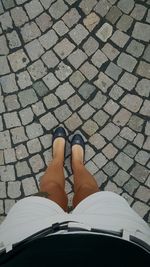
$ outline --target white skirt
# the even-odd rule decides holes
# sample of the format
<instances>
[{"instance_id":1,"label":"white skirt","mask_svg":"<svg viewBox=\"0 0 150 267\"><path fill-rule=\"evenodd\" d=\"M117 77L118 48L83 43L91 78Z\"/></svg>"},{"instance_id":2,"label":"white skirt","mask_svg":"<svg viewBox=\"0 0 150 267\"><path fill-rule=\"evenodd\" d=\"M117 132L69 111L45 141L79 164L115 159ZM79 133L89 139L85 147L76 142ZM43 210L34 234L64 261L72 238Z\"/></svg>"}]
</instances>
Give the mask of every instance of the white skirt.
<instances>
[{"instance_id":1,"label":"white skirt","mask_svg":"<svg viewBox=\"0 0 150 267\"><path fill-rule=\"evenodd\" d=\"M128 233L134 236L139 236L140 234L140 239L150 244L150 228L142 218L134 211L130 207L125 199L117 194L112 192L102 191L91 195L83 200L76 207L71 213L67 213L58 205L54 202L48 199L42 197L34 196L28 197L23 199L19 201L12 207L7 216L0 226L0 241L1 247L6 248L10 247L14 244L39 231L50 226L54 223L58 222L71 221L81 223L88 227L97 228L103 230L117 231L124 230Z\"/></svg>"}]
</instances>

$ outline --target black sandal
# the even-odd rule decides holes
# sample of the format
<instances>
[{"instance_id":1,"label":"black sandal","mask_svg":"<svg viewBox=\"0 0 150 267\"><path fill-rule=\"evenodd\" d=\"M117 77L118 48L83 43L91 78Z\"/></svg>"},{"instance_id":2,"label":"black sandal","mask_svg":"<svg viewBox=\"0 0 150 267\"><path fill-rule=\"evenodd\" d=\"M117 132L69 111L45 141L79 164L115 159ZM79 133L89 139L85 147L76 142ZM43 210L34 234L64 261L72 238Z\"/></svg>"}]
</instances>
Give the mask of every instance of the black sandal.
<instances>
[{"instance_id":1,"label":"black sandal","mask_svg":"<svg viewBox=\"0 0 150 267\"><path fill-rule=\"evenodd\" d=\"M63 127L59 127L57 128L56 129L53 134L52 141L52 156L53 154L53 144L56 138L57 138L61 137L65 139L66 142L66 132L64 128ZM64 159L65 157L65 148L64 150ZM65 145L66 147L66 143L65 141Z\"/></svg>"}]
</instances>

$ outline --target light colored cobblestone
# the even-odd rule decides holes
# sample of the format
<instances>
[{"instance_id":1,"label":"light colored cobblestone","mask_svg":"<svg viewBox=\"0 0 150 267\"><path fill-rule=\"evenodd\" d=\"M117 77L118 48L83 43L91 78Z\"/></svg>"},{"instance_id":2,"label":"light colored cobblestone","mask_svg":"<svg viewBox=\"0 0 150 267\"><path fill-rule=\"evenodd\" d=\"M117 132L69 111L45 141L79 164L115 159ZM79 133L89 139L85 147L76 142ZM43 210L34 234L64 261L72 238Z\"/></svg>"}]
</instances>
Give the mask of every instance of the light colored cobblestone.
<instances>
[{"instance_id":1,"label":"light colored cobblestone","mask_svg":"<svg viewBox=\"0 0 150 267\"><path fill-rule=\"evenodd\" d=\"M149 152L148 154L146 151L142 151L142 150L138 152L135 158L136 161L142 165L145 165L148 161L150 158Z\"/></svg>"},{"instance_id":2,"label":"light colored cobblestone","mask_svg":"<svg viewBox=\"0 0 150 267\"><path fill-rule=\"evenodd\" d=\"M103 153L109 160L114 158L118 151L118 149L117 149L110 143L106 146L105 147L102 151Z\"/></svg>"},{"instance_id":3,"label":"light colored cobblestone","mask_svg":"<svg viewBox=\"0 0 150 267\"><path fill-rule=\"evenodd\" d=\"M19 92L18 97L19 95L19 99L21 103L22 107L25 107L31 104L36 102L38 99L34 90L32 89L28 89L26 90L25 90L21 92Z\"/></svg>"},{"instance_id":4,"label":"light colored cobblestone","mask_svg":"<svg viewBox=\"0 0 150 267\"><path fill-rule=\"evenodd\" d=\"M118 85L119 85L129 91L131 91L135 86L138 80L139 79L135 76L127 72L125 72L122 76L118 83Z\"/></svg>"},{"instance_id":5,"label":"light colored cobblestone","mask_svg":"<svg viewBox=\"0 0 150 267\"><path fill-rule=\"evenodd\" d=\"M69 30L68 28L62 20L61 20L57 22L53 25L53 29L56 31L58 35L62 36L66 34Z\"/></svg>"},{"instance_id":6,"label":"light colored cobblestone","mask_svg":"<svg viewBox=\"0 0 150 267\"><path fill-rule=\"evenodd\" d=\"M136 22L136 23L133 30L132 34L133 38L147 42L149 42L150 40L150 26L147 24L139 22Z\"/></svg>"},{"instance_id":7,"label":"light colored cobblestone","mask_svg":"<svg viewBox=\"0 0 150 267\"><path fill-rule=\"evenodd\" d=\"M136 69L137 74L143 77L150 79L150 64L146 63L148 62L142 61L141 61L138 66L137 71Z\"/></svg>"},{"instance_id":8,"label":"light colored cobblestone","mask_svg":"<svg viewBox=\"0 0 150 267\"><path fill-rule=\"evenodd\" d=\"M127 32L128 30L131 26L133 22L133 18L130 18L132 17L125 14L123 14L117 24L117 27L119 30Z\"/></svg>"},{"instance_id":9,"label":"light colored cobblestone","mask_svg":"<svg viewBox=\"0 0 150 267\"><path fill-rule=\"evenodd\" d=\"M73 66L77 69L87 58L86 54L80 49L78 49L75 51L71 54L70 54L68 58L67 58L68 60L71 64Z\"/></svg>"},{"instance_id":10,"label":"light colored cobblestone","mask_svg":"<svg viewBox=\"0 0 150 267\"><path fill-rule=\"evenodd\" d=\"M89 15L84 18L83 22L86 27L89 31L92 31L96 26L99 22L100 20L99 16L98 16L93 12L92 11Z\"/></svg>"},{"instance_id":11,"label":"light colored cobblestone","mask_svg":"<svg viewBox=\"0 0 150 267\"><path fill-rule=\"evenodd\" d=\"M50 147L52 143L52 135L51 134L47 134L42 136L41 135L40 140L44 148L46 149Z\"/></svg>"},{"instance_id":12,"label":"light colored cobblestone","mask_svg":"<svg viewBox=\"0 0 150 267\"><path fill-rule=\"evenodd\" d=\"M27 136L26 136L24 131L24 127L20 126L22 127L19 127L11 129L12 139L14 144L17 144L25 141L28 140Z\"/></svg>"},{"instance_id":13,"label":"light colored cobblestone","mask_svg":"<svg viewBox=\"0 0 150 267\"><path fill-rule=\"evenodd\" d=\"M0 196L1 200L2 198L6 198L6 182L0 182Z\"/></svg>"},{"instance_id":14,"label":"light colored cobblestone","mask_svg":"<svg viewBox=\"0 0 150 267\"><path fill-rule=\"evenodd\" d=\"M4 213L3 200L0 200L0 214L3 214ZM0 222L1 224L1 220ZM1 216L0 215L0 217L1 217Z\"/></svg>"},{"instance_id":15,"label":"light colored cobblestone","mask_svg":"<svg viewBox=\"0 0 150 267\"><path fill-rule=\"evenodd\" d=\"M11 16L15 24L15 26L19 27L26 23L28 20L28 18L25 12L22 7L14 7L16 8L11 9L10 14L11 12Z\"/></svg>"},{"instance_id":16,"label":"light colored cobblestone","mask_svg":"<svg viewBox=\"0 0 150 267\"><path fill-rule=\"evenodd\" d=\"M118 194L122 193L122 190L115 185L117 184L112 183L114 182L109 181L108 182L104 189L107 191L113 192Z\"/></svg>"},{"instance_id":17,"label":"light colored cobblestone","mask_svg":"<svg viewBox=\"0 0 150 267\"><path fill-rule=\"evenodd\" d=\"M12 181L16 180L15 174L14 167L13 165L7 165L5 166L0 166L0 177L2 182Z\"/></svg>"},{"instance_id":18,"label":"light colored cobblestone","mask_svg":"<svg viewBox=\"0 0 150 267\"><path fill-rule=\"evenodd\" d=\"M46 75L43 79L43 80L50 90L52 90L59 85L60 82L59 81L55 76L53 73L50 73Z\"/></svg>"},{"instance_id":19,"label":"light colored cobblestone","mask_svg":"<svg viewBox=\"0 0 150 267\"><path fill-rule=\"evenodd\" d=\"M138 94L142 96L149 97L150 93L150 81L147 79L141 79L137 84L135 89Z\"/></svg>"},{"instance_id":20,"label":"light colored cobblestone","mask_svg":"<svg viewBox=\"0 0 150 267\"><path fill-rule=\"evenodd\" d=\"M125 139L130 140L128 141L133 141L134 137L135 139L136 133L129 128L127 127L125 127L121 130L120 135L120 136L124 138Z\"/></svg>"},{"instance_id":21,"label":"light colored cobblestone","mask_svg":"<svg viewBox=\"0 0 150 267\"><path fill-rule=\"evenodd\" d=\"M22 46L21 45L21 42L17 33L14 29L11 33L7 33L6 36L7 34L8 44L11 49L18 47Z\"/></svg>"},{"instance_id":22,"label":"light colored cobblestone","mask_svg":"<svg viewBox=\"0 0 150 267\"><path fill-rule=\"evenodd\" d=\"M141 201L137 201L133 204L132 208L142 217L144 217L145 213L146 215L149 210L149 206L144 204L145 203L139 202Z\"/></svg>"},{"instance_id":23,"label":"light colored cobblestone","mask_svg":"<svg viewBox=\"0 0 150 267\"><path fill-rule=\"evenodd\" d=\"M20 181L16 181L14 182L8 182L8 186L7 191L8 197L13 198L11 199L15 199L21 196L21 191L20 189L21 183Z\"/></svg>"},{"instance_id":24,"label":"light colored cobblestone","mask_svg":"<svg viewBox=\"0 0 150 267\"><path fill-rule=\"evenodd\" d=\"M29 60L27 56L24 52L23 49L21 49L9 55L8 58L12 68L15 72L26 67L29 62Z\"/></svg>"},{"instance_id":25,"label":"light colored cobblestone","mask_svg":"<svg viewBox=\"0 0 150 267\"><path fill-rule=\"evenodd\" d=\"M137 40L132 40L126 50L126 51L132 55L133 56L138 58L138 57L142 55L144 49L144 45L139 42L135 41Z\"/></svg>"},{"instance_id":26,"label":"light colored cobblestone","mask_svg":"<svg viewBox=\"0 0 150 267\"><path fill-rule=\"evenodd\" d=\"M141 132L143 128L144 120L139 117L140 116L132 115L128 123L129 127L135 131L140 132Z\"/></svg>"},{"instance_id":27,"label":"light colored cobblestone","mask_svg":"<svg viewBox=\"0 0 150 267\"><path fill-rule=\"evenodd\" d=\"M129 193L130 195L134 195L134 193L139 186L139 181L138 183L135 179L131 178L129 180L124 186L125 191Z\"/></svg>"},{"instance_id":28,"label":"light colored cobblestone","mask_svg":"<svg viewBox=\"0 0 150 267\"><path fill-rule=\"evenodd\" d=\"M1 25L4 31L5 30L12 29L13 28L12 24L12 20L10 15L9 12L6 12L0 16L0 19Z\"/></svg>"},{"instance_id":29,"label":"light colored cobblestone","mask_svg":"<svg viewBox=\"0 0 150 267\"><path fill-rule=\"evenodd\" d=\"M117 61L117 64L124 69L130 72L132 72L135 67L137 63L137 60L133 57L123 52L124 53L121 53Z\"/></svg>"},{"instance_id":30,"label":"light colored cobblestone","mask_svg":"<svg viewBox=\"0 0 150 267\"><path fill-rule=\"evenodd\" d=\"M14 148L9 148L11 149L4 149L4 154L5 162L6 164L11 163L16 161L16 157Z\"/></svg>"},{"instance_id":31,"label":"light colored cobblestone","mask_svg":"<svg viewBox=\"0 0 150 267\"><path fill-rule=\"evenodd\" d=\"M123 149L123 153L124 151L128 156L132 158L135 157L136 154L138 150L136 147L130 144L129 144Z\"/></svg>"},{"instance_id":32,"label":"light colored cobblestone","mask_svg":"<svg viewBox=\"0 0 150 267\"><path fill-rule=\"evenodd\" d=\"M77 24L75 28L71 30L69 34L73 41L78 45L87 37L88 33L88 32L83 25L79 24Z\"/></svg>"},{"instance_id":33,"label":"light colored cobblestone","mask_svg":"<svg viewBox=\"0 0 150 267\"><path fill-rule=\"evenodd\" d=\"M142 147L144 140L144 136L142 135L144 134L138 133L133 142L134 144L140 148Z\"/></svg>"},{"instance_id":34,"label":"light colored cobblestone","mask_svg":"<svg viewBox=\"0 0 150 267\"><path fill-rule=\"evenodd\" d=\"M117 56L118 56L120 52L110 44L108 43L107 43L103 46L102 51L112 62Z\"/></svg>"},{"instance_id":35,"label":"light colored cobblestone","mask_svg":"<svg viewBox=\"0 0 150 267\"><path fill-rule=\"evenodd\" d=\"M37 60L37 61L33 63L33 64L28 67L28 70L31 76L34 80L40 79L41 78L47 74L47 68L46 68L41 60Z\"/></svg>"},{"instance_id":36,"label":"light colored cobblestone","mask_svg":"<svg viewBox=\"0 0 150 267\"><path fill-rule=\"evenodd\" d=\"M74 87L77 88L84 82L85 78L80 71L77 71L73 72L74 73L70 76L69 80Z\"/></svg>"},{"instance_id":37,"label":"light colored cobblestone","mask_svg":"<svg viewBox=\"0 0 150 267\"><path fill-rule=\"evenodd\" d=\"M54 128L54 127L58 125L58 121L56 119L51 113L50 111L49 113L48 113L40 118L40 122L45 129L49 131L50 130Z\"/></svg>"},{"instance_id":38,"label":"light colored cobblestone","mask_svg":"<svg viewBox=\"0 0 150 267\"><path fill-rule=\"evenodd\" d=\"M100 149L104 147L106 143L104 138L98 133L96 133L90 137L89 140L89 141L95 148Z\"/></svg>"},{"instance_id":39,"label":"light colored cobblestone","mask_svg":"<svg viewBox=\"0 0 150 267\"><path fill-rule=\"evenodd\" d=\"M90 119L84 123L82 127L83 131L90 136L94 134L98 129L98 127L97 123Z\"/></svg>"},{"instance_id":40,"label":"light colored cobblestone","mask_svg":"<svg viewBox=\"0 0 150 267\"><path fill-rule=\"evenodd\" d=\"M18 117L17 112L12 112L10 113L6 113L4 114L4 118L7 130L9 128L18 127L16 126L21 126L21 123Z\"/></svg>"},{"instance_id":41,"label":"light colored cobblestone","mask_svg":"<svg viewBox=\"0 0 150 267\"><path fill-rule=\"evenodd\" d=\"M149 170L144 167L138 163L136 163L135 168L134 166L130 174L138 181L142 183L144 183L149 174Z\"/></svg>"},{"instance_id":42,"label":"light colored cobblestone","mask_svg":"<svg viewBox=\"0 0 150 267\"><path fill-rule=\"evenodd\" d=\"M32 170L34 173L38 173L40 170L44 168L44 163L40 155L38 154L36 155L35 155L29 159L29 162L31 166Z\"/></svg>"},{"instance_id":43,"label":"light colored cobblestone","mask_svg":"<svg viewBox=\"0 0 150 267\"><path fill-rule=\"evenodd\" d=\"M113 30L113 28L110 24L106 23L104 24L103 24L101 28L98 30L96 34L99 39L104 42L106 42L108 39L109 38L111 37Z\"/></svg>"},{"instance_id":44,"label":"light colored cobblestone","mask_svg":"<svg viewBox=\"0 0 150 267\"><path fill-rule=\"evenodd\" d=\"M32 124L26 126L26 131L29 138L30 139L31 139L41 136L43 134L43 130L41 125L38 123L33 122Z\"/></svg>"},{"instance_id":45,"label":"light colored cobblestone","mask_svg":"<svg viewBox=\"0 0 150 267\"><path fill-rule=\"evenodd\" d=\"M0 56L0 66L3 66L3 68L0 68L0 75L2 75L10 73L10 70L6 56Z\"/></svg>"},{"instance_id":46,"label":"light colored cobblestone","mask_svg":"<svg viewBox=\"0 0 150 267\"><path fill-rule=\"evenodd\" d=\"M17 75L17 82L20 88L23 89L31 85L32 85L32 83L29 73L26 71L24 71L18 74Z\"/></svg>"},{"instance_id":47,"label":"light colored cobblestone","mask_svg":"<svg viewBox=\"0 0 150 267\"><path fill-rule=\"evenodd\" d=\"M150 101L149 100L145 100L143 105L140 111L140 113L146 116L149 116L150 112Z\"/></svg>"},{"instance_id":48,"label":"light colored cobblestone","mask_svg":"<svg viewBox=\"0 0 150 267\"><path fill-rule=\"evenodd\" d=\"M38 192L38 191L35 181L33 177L28 177L30 178L26 178L22 180L23 191L24 191L25 196L33 195L34 194Z\"/></svg>"},{"instance_id":49,"label":"light colored cobblestone","mask_svg":"<svg viewBox=\"0 0 150 267\"><path fill-rule=\"evenodd\" d=\"M100 89L101 89L102 92L106 93L109 87L113 84L113 80L108 77L107 75L102 72L100 72L98 76L98 79L93 83Z\"/></svg>"},{"instance_id":50,"label":"light colored cobblestone","mask_svg":"<svg viewBox=\"0 0 150 267\"><path fill-rule=\"evenodd\" d=\"M118 126L122 126L126 125L126 124L129 120L132 114L127 110L123 108L115 115L115 116L113 120L114 123Z\"/></svg>"},{"instance_id":51,"label":"light colored cobblestone","mask_svg":"<svg viewBox=\"0 0 150 267\"><path fill-rule=\"evenodd\" d=\"M65 24L70 28L74 25L77 24L77 23L81 17L76 8L73 8L69 10L62 18Z\"/></svg>"},{"instance_id":52,"label":"light colored cobblestone","mask_svg":"<svg viewBox=\"0 0 150 267\"><path fill-rule=\"evenodd\" d=\"M132 166L134 162L133 159L132 159L125 154L126 153L120 152L115 159L115 161L120 167L126 171Z\"/></svg>"},{"instance_id":53,"label":"light colored cobblestone","mask_svg":"<svg viewBox=\"0 0 150 267\"><path fill-rule=\"evenodd\" d=\"M145 149L149 151L150 151L150 138L149 135L146 139L146 140L143 146L143 149Z\"/></svg>"},{"instance_id":54,"label":"light colored cobblestone","mask_svg":"<svg viewBox=\"0 0 150 267\"><path fill-rule=\"evenodd\" d=\"M61 122L62 122L67 119L69 118L72 113L66 104L63 105L57 108L54 112L57 119Z\"/></svg>"},{"instance_id":55,"label":"light colored cobblestone","mask_svg":"<svg viewBox=\"0 0 150 267\"><path fill-rule=\"evenodd\" d=\"M117 6L118 6L121 11L123 11L123 13L129 14L129 11L130 13L133 8L135 3L134 4L134 0L131 0L127 2L126 0L120 0Z\"/></svg>"},{"instance_id":56,"label":"light colored cobblestone","mask_svg":"<svg viewBox=\"0 0 150 267\"><path fill-rule=\"evenodd\" d=\"M24 41L26 43L40 36L41 34L40 30L39 29L35 23L33 22L29 22L31 23L26 23L21 29L21 34Z\"/></svg>"},{"instance_id":57,"label":"light colored cobblestone","mask_svg":"<svg viewBox=\"0 0 150 267\"><path fill-rule=\"evenodd\" d=\"M28 153L26 147L22 144L15 147L16 152L16 156L18 160L20 160L28 157Z\"/></svg>"},{"instance_id":58,"label":"light colored cobblestone","mask_svg":"<svg viewBox=\"0 0 150 267\"><path fill-rule=\"evenodd\" d=\"M66 127L71 131L73 131L77 129L82 123L81 119L79 117L75 112L71 117L68 118L65 122Z\"/></svg>"},{"instance_id":59,"label":"light colored cobblestone","mask_svg":"<svg viewBox=\"0 0 150 267\"><path fill-rule=\"evenodd\" d=\"M113 178L113 180L116 184L117 182L117 185L121 187L130 179L130 175L126 172L125 171L120 169L117 173Z\"/></svg>"},{"instance_id":60,"label":"light colored cobblestone","mask_svg":"<svg viewBox=\"0 0 150 267\"><path fill-rule=\"evenodd\" d=\"M150 135L150 123L149 120L146 124L145 129L145 133L146 135Z\"/></svg>"},{"instance_id":61,"label":"light colored cobblestone","mask_svg":"<svg viewBox=\"0 0 150 267\"><path fill-rule=\"evenodd\" d=\"M66 38L65 38L57 44L54 48L54 50L58 55L61 59L63 59L69 55L73 50L75 47L75 45Z\"/></svg>"},{"instance_id":62,"label":"light colored cobblestone","mask_svg":"<svg viewBox=\"0 0 150 267\"><path fill-rule=\"evenodd\" d=\"M89 37L82 47L83 47L83 49L88 56L92 56L90 55L94 54L95 51L99 48L99 44L93 37Z\"/></svg>"},{"instance_id":63,"label":"light colored cobblestone","mask_svg":"<svg viewBox=\"0 0 150 267\"><path fill-rule=\"evenodd\" d=\"M108 13L107 12L106 19L113 24L117 23L116 22L122 14L121 10L117 7L116 6L112 6Z\"/></svg>"},{"instance_id":64,"label":"light colored cobblestone","mask_svg":"<svg viewBox=\"0 0 150 267\"><path fill-rule=\"evenodd\" d=\"M64 81L66 79L71 75L72 71L71 67L62 62L60 62L56 69L55 74L60 81Z\"/></svg>"},{"instance_id":65,"label":"light colored cobblestone","mask_svg":"<svg viewBox=\"0 0 150 267\"><path fill-rule=\"evenodd\" d=\"M53 23L51 17L46 13L42 13L41 15L36 18L36 22L38 25L41 31L44 32L51 27Z\"/></svg>"},{"instance_id":66,"label":"light colored cobblestone","mask_svg":"<svg viewBox=\"0 0 150 267\"><path fill-rule=\"evenodd\" d=\"M52 17L56 19L58 19L68 10L68 6L65 4L63 0L61 2L57 0L54 4L51 5L49 11Z\"/></svg>"},{"instance_id":67,"label":"light colored cobblestone","mask_svg":"<svg viewBox=\"0 0 150 267\"><path fill-rule=\"evenodd\" d=\"M90 84L86 82L82 84L78 91L81 96L85 99L88 99L95 90L97 88L91 84Z\"/></svg>"},{"instance_id":68,"label":"light colored cobblestone","mask_svg":"<svg viewBox=\"0 0 150 267\"><path fill-rule=\"evenodd\" d=\"M104 107L104 110L111 115L114 115L117 111L119 109L119 105L112 100L109 100Z\"/></svg>"},{"instance_id":69,"label":"light colored cobblestone","mask_svg":"<svg viewBox=\"0 0 150 267\"><path fill-rule=\"evenodd\" d=\"M100 132L100 133L110 141L111 140L117 135L120 130L120 129L119 127L114 125L114 124L110 122L110 123L107 124Z\"/></svg>"},{"instance_id":70,"label":"light colored cobblestone","mask_svg":"<svg viewBox=\"0 0 150 267\"><path fill-rule=\"evenodd\" d=\"M103 170L108 176L109 177L113 176L117 171L118 170L118 166L112 161L109 161L103 168Z\"/></svg>"},{"instance_id":71,"label":"light colored cobblestone","mask_svg":"<svg viewBox=\"0 0 150 267\"><path fill-rule=\"evenodd\" d=\"M78 112L81 117L85 120L87 120L90 116L91 118L91 116L95 111L89 104L85 104L79 111L80 112Z\"/></svg>"},{"instance_id":72,"label":"light colored cobblestone","mask_svg":"<svg viewBox=\"0 0 150 267\"><path fill-rule=\"evenodd\" d=\"M121 48L125 46L125 45L129 39L129 36L126 34L118 30L116 31L115 31L111 38L111 39L117 46L121 47Z\"/></svg>"},{"instance_id":73,"label":"light colored cobblestone","mask_svg":"<svg viewBox=\"0 0 150 267\"><path fill-rule=\"evenodd\" d=\"M97 74L98 72L97 68L93 65L86 61L80 68L80 70L87 79L90 80L94 78Z\"/></svg>"},{"instance_id":74,"label":"light colored cobblestone","mask_svg":"<svg viewBox=\"0 0 150 267\"><path fill-rule=\"evenodd\" d=\"M8 130L1 132L0 133L0 149L12 148L11 147L11 143L10 134Z\"/></svg>"},{"instance_id":75,"label":"light colored cobblestone","mask_svg":"<svg viewBox=\"0 0 150 267\"><path fill-rule=\"evenodd\" d=\"M15 74L11 73L13 74L5 75L5 76L0 78L0 82L2 86L2 88L4 92L5 93L9 93L13 92L18 91L18 88L16 84L15 78ZM10 85L11 83L11 87Z\"/></svg>"},{"instance_id":76,"label":"light colored cobblestone","mask_svg":"<svg viewBox=\"0 0 150 267\"><path fill-rule=\"evenodd\" d=\"M62 100L64 100L68 98L74 93L74 89L73 88L69 83L70 82L66 82L64 83L58 87L56 91L56 95Z\"/></svg>"},{"instance_id":77,"label":"light colored cobblestone","mask_svg":"<svg viewBox=\"0 0 150 267\"><path fill-rule=\"evenodd\" d=\"M52 50L48 51L42 56L42 59L48 68L54 68L59 62L59 60Z\"/></svg>"},{"instance_id":78,"label":"light colored cobblestone","mask_svg":"<svg viewBox=\"0 0 150 267\"><path fill-rule=\"evenodd\" d=\"M15 200L7 199L4 200L5 214L9 214L8 213L15 203Z\"/></svg>"},{"instance_id":79,"label":"light colored cobblestone","mask_svg":"<svg viewBox=\"0 0 150 267\"><path fill-rule=\"evenodd\" d=\"M94 7L97 3L97 1L95 0L92 1L88 0L84 0L86 1L81 1L80 5L79 6L86 15L89 14Z\"/></svg>"},{"instance_id":80,"label":"light colored cobblestone","mask_svg":"<svg viewBox=\"0 0 150 267\"><path fill-rule=\"evenodd\" d=\"M43 100L48 110L49 109L54 108L58 106L59 104L58 98L53 94L50 94L46 96L43 98Z\"/></svg>"},{"instance_id":81,"label":"light colored cobblestone","mask_svg":"<svg viewBox=\"0 0 150 267\"><path fill-rule=\"evenodd\" d=\"M51 47L55 45L58 39L58 38L54 30L52 29L50 30L39 38L39 40L42 46L47 50L51 48Z\"/></svg>"},{"instance_id":82,"label":"light colored cobblestone","mask_svg":"<svg viewBox=\"0 0 150 267\"><path fill-rule=\"evenodd\" d=\"M0 149L0 165L4 165L4 155L2 154L4 154L2 149L1 151Z\"/></svg>"},{"instance_id":83,"label":"light colored cobblestone","mask_svg":"<svg viewBox=\"0 0 150 267\"><path fill-rule=\"evenodd\" d=\"M89 161L89 162L85 164L86 169L93 175L98 171L98 167L91 161Z\"/></svg>"},{"instance_id":84,"label":"light colored cobblestone","mask_svg":"<svg viewBox=\"0 0 150 267\"><path fill-rule=\"evenodd\" d=\"M21 118L22 124L25 125L26 125L32 122L33 120L33 116L34 116L32 111L30 107L23 109L19 112L19 114Z\"/></svg>"},{"instance_id":85,"label":"light colored cobblestone","mask_svg":"<svg viewBox=\"0 0 150 267\"><path fill-rule=\"evenodd\" d=\"M100 16L104 17L107 13L109 10L111 6L109 2L107 0L103 0L103 1L98 2L94 9Z\"/></svg>"},{"instance_id":86,"label":"light colored cobblestone","mask_svg":"<svg viewBox=\"0 0 150 267\"><path fill-rule=\"evenodd\" d=\"M123 138L118 135L119 136L117 136L114 138L113 143L117 148L121 149L126 145L127 141L123 139Z\"/></svg>"},{"instance_id":87,"label":"light colored cobblestone","mask_svg":"<svg viewBox=\"0 0 150 267\"><path fill-rule=\"evenodd\" d=\"M37 153L41 151L41 145L38 139L39 138L34 138L36 139L33 139L27 142L27 147L30 154L32 154Z\"/></svg>"},{"instance_id":88,"label":"light colored cobblestone","mask_svg":"<svg viewBox=\"0 0 150 267\"><path fill-rule=\"evenodd\" d=\"M4 97L2 96L0 96L0 113L1 113L5 112L4 99Z\"/></svg>"},{"instance_id":89,"label":"light colored cobblestone","mask_svg":"<svg viewBox=\"0 0 150 267\"><path fill-rule=\"evenodd\" d=\"M39 58L44 52L44 50L40 43L37 39L36 39L32 41L26 45L25 46L26 52L27 50L28 55L32 61L33 61Z\"/></svg>"},{"instance_id":90,"label":"light colored cobblestone","mask_svg":"<svg viewBox=\"0 0 150 267\"><path fill-rule=\"evenodd\" d=\"M3 36L0 36L0 55L7 55L9 53L9 49L8 49L6 40L5 36L1 35Z\"/></svg>"},{"instance_id":91,"label":"light colored cobblestone","mask_svg":"<svg viewBox=\"0 0 150 267\"><path fill-rule=\"evenodd\" d=\"M91 60L94 65L99 68L106 62L108 61L108 58L103 54L105 53L100 52L102 51L98 49L94 55L92 56Z\"/></svg>"},{"instance_id":92,"label":"light colored cobblestone","mask_svg":"<svg viewBox=\"0 0 150 267\"><path fill-rule=\"evenodd\" d=\"M108 160L107 159L102 153L98 153L96 156L95 155L93 159L92 159L99 169L100 169L106 164Z\"/></svg>"},{"instance_id":93,"label":"light colored cobblestone","mask_svg":"<svg viewBox=\"0 0 150 267\"><path fill-rule=\"evenodd\" d=\"M139 110L142 104L143 100L139 97L135 95L127 94L122 98L122 99L120 103L125 107L131 111L134 112L140 111Z\"/></svg>"},{"instance_id":94,"label":"light colored cobblestone","mask_svg":"<svg viewBox=\"0 0 150 267\"><path fill-rule=\"evenodd\" d=\"M67 102L73 111L74 111L78 108L83 104L83 102L79 96L77 95L75 95L71 97L67 100Z\"/></svg>"},{"instance_id":95,"label":"light colored cobblestone","mask_svg":"<svg viewBox=\"0 0 150 267\"><path fill-rule=\"evenodd\" d=\"M25 4L25 8L31 20L32 19L36 17L36 16L43 12L43 8L39 1L35 0L33 0L29 3Z\"/></svg>"},{"instance_id":96,"label":"light colored cobblestone","mask_svg":"<svg viewBox=\"0 0 150 267\"><path fill-rule=\"evenodd\" d=\"M15 94L13 95L9 95L5 97L5 104L8 111L10 111L15 110L20 108L20 103L19 103L16 95Z\"/></svg>"},{"instance_id":97,"label":"light colored cobblestone","mask_svg":"<svg viewBox=\"0 0 150 267\"><path fill-rule=\"evenodd\" d=\"M22 162L17 162L15 166L17 174L17 177L21 177L26 175L31 174L31 171L26 161L20 161Z\"/></svg>"},{"instance_id":98,"label":"light colored cobblestone","mask_svg":"<svg viewBox=\"0 0 150 267\"><path fill-rule=\"evenodd\" d=\"M100 189L102 185L106 182L108 178L104 172L102 171L98 171L94 176L95 179L99 187Z\"/></svg>"}]
</instances>

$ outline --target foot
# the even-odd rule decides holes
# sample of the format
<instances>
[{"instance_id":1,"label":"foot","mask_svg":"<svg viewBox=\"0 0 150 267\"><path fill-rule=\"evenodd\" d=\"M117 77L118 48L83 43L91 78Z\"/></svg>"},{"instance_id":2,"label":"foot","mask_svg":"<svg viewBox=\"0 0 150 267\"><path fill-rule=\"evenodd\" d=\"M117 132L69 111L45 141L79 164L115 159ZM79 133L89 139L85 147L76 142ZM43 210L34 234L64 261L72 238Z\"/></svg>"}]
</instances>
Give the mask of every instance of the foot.
<instances>
[{"instance_id":1,"label":"foot","mask_svg":"<svg viewBox=\"0 0 150 267\"><path fill-rule=\"evenodd\" d=\"M65 139L62 137L58 137L54 140L53 145L53 159L58 159L56 160L64 162L64 158L65 146Z\"/></svg>"},{"instance_id":2,"label":"foot","mask_svg":"<svg viewBox=\"0 0 150 267\"><path fill-rule=\"evenodd\" d=\"M84 164L84 151L82 147L81 146L81 145L76 144L72 146L72 167L73 169L75 165L76 167L76 164Z\"/></svg>"}]
</instances>

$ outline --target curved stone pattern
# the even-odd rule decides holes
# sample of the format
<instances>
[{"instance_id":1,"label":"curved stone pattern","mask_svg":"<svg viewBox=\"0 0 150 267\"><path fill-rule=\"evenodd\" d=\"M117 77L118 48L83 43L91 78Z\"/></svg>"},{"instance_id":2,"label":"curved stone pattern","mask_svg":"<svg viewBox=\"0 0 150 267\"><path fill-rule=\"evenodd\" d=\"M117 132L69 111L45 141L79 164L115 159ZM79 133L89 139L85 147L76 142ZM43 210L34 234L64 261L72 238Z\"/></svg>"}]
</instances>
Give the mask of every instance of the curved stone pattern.
<instances>
[{"instance_id":1,"label":"curved stone pattern","mask_svg":"<svg viewBox=\"0 0 150 267\"><path fill-rule=\"evenodd\" d=\"M0 5L0 200L0 207L1 221L15 202L21 198L37 193L39 181L51 159L51 138L52 130L61 123L65 126L70 135L78 129L88 141L86 148L86 167L95 177L101 189L113 191L123 196L129 203L146 221L150 223L149 205L150 183L150 95L150 1L118 0L34 0L30 1L24 0L1 0ZM73 193L73 179L70 164L69 142L67 146L65 166L66 186L70 206Z\"/></svg>"}]
</instances>

